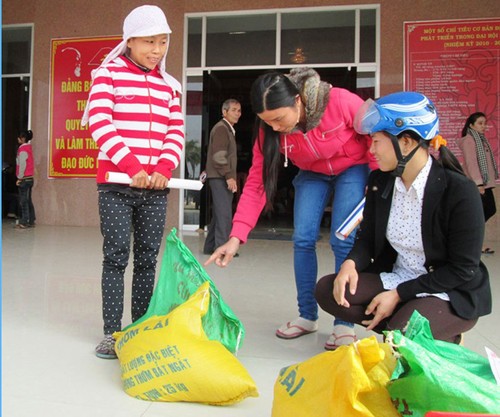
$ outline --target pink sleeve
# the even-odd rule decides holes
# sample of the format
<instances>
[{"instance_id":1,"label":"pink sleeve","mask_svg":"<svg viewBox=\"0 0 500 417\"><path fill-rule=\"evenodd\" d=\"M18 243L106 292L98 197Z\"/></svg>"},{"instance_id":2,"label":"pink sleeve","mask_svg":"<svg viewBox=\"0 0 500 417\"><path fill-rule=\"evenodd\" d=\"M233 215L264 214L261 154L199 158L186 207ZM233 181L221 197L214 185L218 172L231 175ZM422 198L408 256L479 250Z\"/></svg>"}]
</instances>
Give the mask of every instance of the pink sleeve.
<instances>
[{"instance_id":1,"label":"pink sleeve","mask_svg":"<svg viewBox=\"0 0 500 417\"><path fill-rule=\"evenodd\" d=\"M242 243L246 242L249 234L256 224L265 205L266 201L262 176L263 164L263 156L259 144L261 138L260 134L253 147L253 152L252 165L235 213L233 220L233 225L230 237L237 237Z\"/></svg>"},{"instance_id":2,"label":"pink sleeve","mask_svg":"<svg viewBox=\"0 0 500 417\"><path fill-rule=\"evenodd\" d=\"M462 146L463 157L464 161L463 166L465 172L467 176L471 179L478 185L483 183L483 181L478 163L475 143L473 138L468 135L463 139Z\"/></svg>"},{"instance_id":3,"label":"pink sleeve","mask_svg":"<svg viewBox=\"0 0 500 417\"><path fill-rule=\"evenodd\" d=\"M358 95L351 92L347 90L338 88L333 88L331 93L337 93L337 100L342 109L343 116L346 126L353 128L354 126L354 119L357 112L364 102Z\"/></svg>"},{"instance_id":4,"label":"pink sleeve","mask_svg":"<svg viewBox=\"0 0 500 417\"><path fill-rule=\"evenodd\" d=\"M354 118L358 110L364 102L358 95L351 92L347 90L339 89L340 93L340 101L343 106L343 113L345 122L347 126L354 129ZM358 134L358 139L366 142L367 150L367 157L370 169L375 170L379 168L378 164L375 159L373 155L369 150L371 146L372 139L371 136Z\"/></svg>"},{"instance_id":5,"label":"pink sleeve","mask_svg":"<svg viewBox=\"0 0 500 417\"><path fill-rule=\"evenodd\" d=\"M169 105L169 112L168 131L164 140L161 155L155 170L170 179L172 178L172 173L178 166L181 159L181 155L185 145L185 131L184 120L180 104L180 96L174 91L172 91L172 99Z\"/></svg>"}]
</instances>

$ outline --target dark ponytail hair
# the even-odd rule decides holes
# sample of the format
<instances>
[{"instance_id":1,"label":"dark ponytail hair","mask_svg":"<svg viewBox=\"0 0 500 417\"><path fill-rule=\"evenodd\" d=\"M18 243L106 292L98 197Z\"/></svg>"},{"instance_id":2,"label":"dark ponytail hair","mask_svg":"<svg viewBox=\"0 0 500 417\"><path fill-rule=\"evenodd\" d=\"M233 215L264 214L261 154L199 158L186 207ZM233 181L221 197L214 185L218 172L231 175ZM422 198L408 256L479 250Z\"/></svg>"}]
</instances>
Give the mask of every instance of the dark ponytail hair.
<instances>
[{"instance_id":1,"label":"dark ponytail hair","mask_svg":"<svg viewBox=\"0 0 500 417\"><path fill-rule=\"evenodd\" d=\"M288 77L281 73L277 72L269 72L258 77L252 85L250 97L253 112L258 114L268 110L273 110L284 107L294 107L296 103L295 99L299 91L295 85ZM266 209L272 209L272 205L276 192L279 170L280 172L281 155L279 147L280 145L280 134L276 132L268 125L256 117L254 131L254 135L257 139L262 133L263 137L263 143L261 149L264 159L262 176L266 197Z\"/></svg>"},{"instance_id":2,"label":"dark ponytail hair","mask_svg":"<svg viewBox=\"0 0 500 417\"><path fill-rule=\"evenodd\" d=\"M442 166L447 169L454 171L465 176L465 173L460 163L456 157L450 149L446 146L439 146L439 160Z\"/></svg>"},{"instance_id":3,"label":"dark ponytail hair","mask_svg":"<svg viewBox=\"0 0 500 417\"><path fill-rule=\"evenodd\" d=\"M33 139L33 132L30 130L24 130L26 131L22 131L19 135L19 137L24 139L26 143Z\"/></svg>"},{"instance_id":4,"label":"dark ponytail hair","mask_svg":"<svg viewBox=\"0 0 500 417\"><path fill-rule=\"evenodd\" d=\"M473 124L481 117L487 118L486 117L486 115L482 112L476 112L469 115L469 116L466 120L465 124L462 130L462 137L466 136L468 132L469 127Z\"/></svg>"},{"instance_id":5,"label":"dark ponytail hair","mask_svg":"<svg viewBox=\"0 0 500 417\"><path fill-rule=\"evenodd\" d=\"M463 169L460 163L456 157L450 149L446 145L441 145L438 150L439 154L439 163L446 169L456 172L465 176ZM421 147L428 150L431 143L431 140L425 140L419 136L419 135L412 131L407 130L398 135L398 139L405 135L410 137L419 143Z\"/></svg>"}]
</instances>

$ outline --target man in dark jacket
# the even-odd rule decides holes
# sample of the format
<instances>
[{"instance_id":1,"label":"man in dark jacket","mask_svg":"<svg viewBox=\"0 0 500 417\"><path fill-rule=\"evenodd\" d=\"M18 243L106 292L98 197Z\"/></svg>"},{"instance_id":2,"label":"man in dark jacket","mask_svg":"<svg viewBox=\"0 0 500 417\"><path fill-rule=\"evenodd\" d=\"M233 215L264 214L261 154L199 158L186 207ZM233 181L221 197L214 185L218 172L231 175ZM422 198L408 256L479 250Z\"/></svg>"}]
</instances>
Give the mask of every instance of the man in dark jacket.
<instances>
[{"instance_id":1,"label":"man in dark jacket","mask_svg":"<svg viewBox=\"0 0 500 417\"><path fill-rule=\"evenodd\" d=\"M212 198L212 216L204 246L204 253L211 255L216 248L228 241L232 220L232 204L233 196L237 189L236 175L237 161L237 151L234 126L238 121L241 115L241 105L236 99L227 99L222 106L222 118L211 130L207 156L206 169L207 178Z\"/></svg>"}]
</instances>

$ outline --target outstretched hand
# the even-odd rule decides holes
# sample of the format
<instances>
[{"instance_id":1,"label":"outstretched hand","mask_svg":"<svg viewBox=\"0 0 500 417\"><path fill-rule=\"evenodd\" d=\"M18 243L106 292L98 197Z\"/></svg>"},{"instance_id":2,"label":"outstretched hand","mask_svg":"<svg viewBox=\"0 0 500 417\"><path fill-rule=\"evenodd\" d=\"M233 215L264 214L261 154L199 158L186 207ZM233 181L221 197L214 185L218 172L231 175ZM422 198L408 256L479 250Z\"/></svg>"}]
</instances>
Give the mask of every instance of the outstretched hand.
<instances>
[{"instance_id":1,"label":"outstretched hand","mask_svg":"<svg viewBox=\"0 0 500 417\"><path fill-rule=\"evenodd\" d=\"M214 252L204 264L206 266L213 262L220 267L225 267L232 261L233 257L237 254L240 244L239 239L235 237L231 237L226 243L216 249Z\"/></svg>"}]
</instances>

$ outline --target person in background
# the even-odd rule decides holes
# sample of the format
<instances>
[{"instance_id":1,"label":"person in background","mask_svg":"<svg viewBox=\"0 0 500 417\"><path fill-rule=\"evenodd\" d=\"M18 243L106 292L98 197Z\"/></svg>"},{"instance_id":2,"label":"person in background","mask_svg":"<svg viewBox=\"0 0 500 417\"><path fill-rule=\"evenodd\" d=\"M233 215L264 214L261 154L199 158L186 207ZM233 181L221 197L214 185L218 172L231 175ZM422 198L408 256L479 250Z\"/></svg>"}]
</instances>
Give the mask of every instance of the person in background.
<instances>
[{"instance_id":1,"label":"person in background","mask_svg":"<svg viewBox=\"0 0 500 417\"><path fill-rule=\"evenodd\" d=\"M498 178L498 171L493 152L485 134L487 123L485 114L481 112L475 112L468 117L462 131L462 138L457 141L463 155L463 168L467 176L475 182L481 195L485 220L486 223L496 212L496 205L493 190L495 187L495 182ZM482 253L487 254L493 254L494 250L488 248L483 248Z\"/></svg>"},{"instance_id":2,"label":"person in background","mask_svg":"<svg viewBox=\"0 0 500 417\"><path fill-rule=\"evenodd\" d=\"M354 115L363 102L361 98L345 89L335 88L320 79L316 71L306 67L294 69L287 75L277 72L263 74L252 84L251 99L253 111L257 113L252 165L233 220L233 225L228 242L218 248L204 265L214 262L223 268L229 263L256 224L264 207L272 207L276 192L278 177L281 165L287 166L289 160L300 169L293 181L295 191L294 204L294 231L293 235L295 280L297 291L299 317L283 324L276 332L277 336L284 339L293 339L318 330L318 306L314 297L314 291L318 271L316 245L325 208L334 193L330 238L330 244L335 256L336 268L340 266L350 250L354 241L354 232L344 241L334 236L337 228L363 198L369 170L369 137L355 133L353 126ZM355 339L353 324L336 320L332 334L325 344L326 349L332 350Z\"/></svg>"},{"instance_id":3,"label":"person in background","mask_svg":"<svg viewBox=\"0 0 500 417\"><path fill-rule=\"evenodd\" d=\"M327 275L319 280L316 289L316 299L323 310L335 316L364 326L379 333L385 330L403 330L415 309L428 319L435 339L458 343L462 333L472 328L480 316L491 313L492 301L488 272L481 260L481 247L484 234L484 221L479 193L475 184L465 176L458 161L446 147L443 139L439 135L439 118L433 103L421 93L401 92L382 97L376 101L368 100L355 117L354 127L361 134L371 134L373 142L370 149L381 168L371 173L368 183L363 219L354 246L337 274ZM434 159L429 152L430 144L439 150L440 160Z\"/></svg>"},{"instance_id":4,"label":"person in background","mask_svg":"<svg viewBox=\"0 0 500 417\"><path fill-rule=\"evenodd\" d=\"M18 219L20 213L19 202L19 191L16 184L17 180L16 175L16 165L11 165L7 162L3 162L2 173L2 216L11 219Z\"/></svg>"},{"instance_id":5,"label":"person in background","mask_svg":"<svg viewBox=\"0 0 500 417\"><path fill-rule=\"evenodd\" d=\"M104 327L104 339L97 345L95 352L98 357L106 359L116 359L114 333L120 331L123 313L124 277L131 249L131 236L133 232L133 268L131 313L132 321L136 321L147 311L154 287L157 258L165 229L168 186L173 170L178 167L184 145L184 124L180 104L180 84L164 70L171 31L164 13L159 7L146 5L134 8L125 19L123 26L123 41L109 53L101 65L94 73L87 107L82 120L84 126L88 120L90 132L99 147L97 181L100 226L103 237L102 300ZM125 172L131 179L130 185L106 183L106 172Z\"/></svg>"},{"instance_id":6,"label":"person in background","mask_svg":"<svg viewBox=\"0 0 500 417\"><path fill-rule=\"evenodd\" d=\"M206 166L206 174L212 197L212 216L204 246L204 254L211 255L216 248L220 246L228 240L232 221L232 205L233 197L237 190L236 174L237 162L237 150L234 126L238 121L241 115L241 105L236 99L226 99L222 105L222 118L211 130L208 148Z\"/></svg>"},{"instance_id":7,"label":"person in background","mask_svg":"<svg viewBox=\"0 0 500 417\"><path fill-rule=\"evenodd\" d=\"M16 185L18 186L19 194L19 203L21 211L21 217L16 225L16 228L25 229L29 227L34 227L36 218L34 206L32 200L32 190L34 183L34 174L35 166L31 142L33 139L33 133L30 129L25 131L21 132L17 139L19 146L16 158Z\"/></svg>"}]
</instances>

